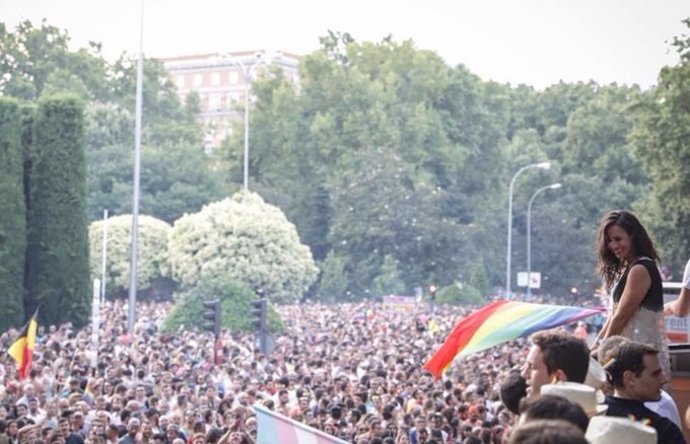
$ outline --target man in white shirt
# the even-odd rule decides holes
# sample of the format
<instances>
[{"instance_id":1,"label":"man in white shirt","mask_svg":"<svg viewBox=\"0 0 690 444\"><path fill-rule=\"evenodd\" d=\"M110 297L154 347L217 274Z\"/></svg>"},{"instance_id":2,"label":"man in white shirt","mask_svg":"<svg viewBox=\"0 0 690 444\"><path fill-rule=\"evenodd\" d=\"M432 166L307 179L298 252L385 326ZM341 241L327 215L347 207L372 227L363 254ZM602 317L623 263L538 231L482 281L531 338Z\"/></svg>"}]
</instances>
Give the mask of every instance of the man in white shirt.
<instances>
[{"instance_id":1,"label":"man in white shirt","mask_svg":"<svg viewBox=\"0 0 690 444\"><path fill-rule=\"evenodd\" d=\"M35 424L41 424L46 417L46 412L42 409L39 408L38 402L37 398L33 397L29 399L29 410L26 416L30 419L34 421Z\"/></svg>"}]
</instances>

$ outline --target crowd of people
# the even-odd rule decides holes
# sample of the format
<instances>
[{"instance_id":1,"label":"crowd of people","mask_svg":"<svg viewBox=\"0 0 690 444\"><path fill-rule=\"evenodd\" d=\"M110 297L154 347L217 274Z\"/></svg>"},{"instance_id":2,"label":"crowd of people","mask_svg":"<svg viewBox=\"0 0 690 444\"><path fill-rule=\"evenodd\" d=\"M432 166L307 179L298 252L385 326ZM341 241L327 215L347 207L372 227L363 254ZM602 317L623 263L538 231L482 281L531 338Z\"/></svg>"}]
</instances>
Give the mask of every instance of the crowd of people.
<instances>
[{"instance_id":1,"label":"crowd of people","mask_svg":"<svg viewBox=\"0 0 690 444\"><path fill-rule=\"evenodd\" d=\"M607 443L612 433L618 437L636 434L630 442L683 443L682 424L671 398L660 389L669 383L667 369L660 365L667 350L625 336L631 322L650 333L652 315L656 323L660 309L654 268L643 262L656 259L653 249L642 256L630 233L618 230L620 213L605 218L601 230L601 269L605 282L620 289L609 319L589 320L599 331L595 341L588 340L584 325L571 325L503 344L456 360L439 380L434 378L422 367L457 322L471 312L471 307L371 303L326 305L310 303L276 307L285 324L285 330L274 335L270 352L260 353L255 336L223 330L217 340L210 333L186 329L163 333L160 327L171 307L169 303L139 303L132 335L127 332L127 304L118 300L102 303L97 338L89 328L74 330L70 324L39 329L29 378L18 380L14 362L7 353L0 356L0 444L254 444L257 434L256 404L349 443L363 444L448 444ZM18 335L16 330L0 335L0 344L6 351ZM581 297L565 305L600 306L600 300ZM635 302L654 312L648 319L639 320ZM688 304L665 307L675 314L685 314ZM601 415L624 418L605 421ZM555 303L546 298L532 302Z\"/></svg>"},{"instance_id":2,"label":"crowd of people","mask_svg":"<svg viewBox=\"0 0 690 444\"><path fill-rule=\"evenodd\" d=\"M306 304L278 307L287 329L275 338L275 348L266 355L259 353L253 335L238 336L225 331L221 335L218 362L214 362L214 338L208 333L182 330L173 334L160 332L161 323L170 307L167 303L137 305L137 322L131 336L126 333L128 307L120 300L101 305L101 329L94 349L90 327L75 332L69 324L39 330L30 377L18 381L13 360L6 354L0 358L0 442L35 442L75 444L117 442L195 443L208 442L251 443L256 433L256 421L251 406L257 402L279 413L352 443L391 442L395 443L500 442L515 424L516 415L507 410L498 396L501 381L524 364L527 352L524 340L506 344L461 360L440 380L435 380L421 368L439 342L468 309L440 306L430 318L423 303L416 307L350 304L332 305ZM0 339L5 351L16 337L17 331L8 331ZM434 329L424 327L433 320Z\"/></svg>"}]
</instances>

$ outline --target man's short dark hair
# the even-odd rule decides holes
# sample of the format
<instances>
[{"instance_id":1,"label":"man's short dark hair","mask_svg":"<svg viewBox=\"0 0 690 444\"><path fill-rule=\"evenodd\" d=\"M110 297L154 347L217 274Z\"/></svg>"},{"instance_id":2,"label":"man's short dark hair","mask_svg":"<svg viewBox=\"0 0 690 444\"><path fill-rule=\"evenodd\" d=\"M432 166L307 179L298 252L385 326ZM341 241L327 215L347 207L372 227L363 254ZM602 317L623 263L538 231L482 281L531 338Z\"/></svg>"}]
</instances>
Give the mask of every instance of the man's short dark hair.
<instances>
[{"instance_id":1,"label":"man's short dark hair","mask_svg":"<svg viewBox=\"0 0 690 444\"><path fill-rule=\"evenodd\" d=\"M584 383L587 375L590 360L589 349L585 341L569 333L564 332L547 330L536 333L531 336L532 343L538 346L541 351L543 361L549 373L552 373L560 369L566 374L567 380L573 382Z\"/></svg>"},{"instance_id":2,"label":"man's short dark hair","mask_svg":"<svg viewBox=\"0 0 690 444\"><path fill-rule=\"evenodd\" d=\"M618 335L614 335L602 340L597 350L597 359L600 364L604 365L608 359L607 357L611 355L613 349L619 347L622 343L631 341L626 337Z\"/></svg>"},{"instance_id":3,"label":"man's short dark hair","mask_svg":"<svg viewBox=\"0 0 690 444\"><path fill-rule=\"evenodd\" d=\"M580 428L584 434L589 424L589 419L583 408L578 404L558 395L545 394L543 395L538 395L528 398L524 398L520 405L520 414L524 415L526 421L541 419L562 419L570 422Z\"/></svg>"},{"instance_id":4,"label":"man's short dark hair","mask_svg":"<svg viewBox=\"0 0 690 444\"><path fill-rule=\"evenodd\" d=\"M543 419L525 422L519 425L512 431L509 442L511 444L541 444L545 443L554 444L588 444L583 432L577 427L568 421L555 419Z\"/></svg>"},{"instance_id":5,"label":"man's short dark hair","mask_svg":"<svg viewBox=\"0 0 690 444\"><path fill-rule=\"evenodd\" d=\"M499 395L502 402L508 410L517 415L519 412L519 407L521 399L525 398L527 386L526 381L519 373L511 373L501 384L499 390Z\"/></svg>"},{"instance_id":6,"label":"man's short dark hair","mask_svg":"<svg viewBox=\"0 0 690 444\"><path fill-rule=\"evenodd\" d=\"M658 349L651 345L630 341L620 341L617 345L608 348L606 352L602 354L603 364L606 368L609 381L614 387L619 388L624 386L623 376L626 371L632 371L638 378L644 370L644 355L650 355L657 356L659 352Z\"/></svg>"}]
</instances>

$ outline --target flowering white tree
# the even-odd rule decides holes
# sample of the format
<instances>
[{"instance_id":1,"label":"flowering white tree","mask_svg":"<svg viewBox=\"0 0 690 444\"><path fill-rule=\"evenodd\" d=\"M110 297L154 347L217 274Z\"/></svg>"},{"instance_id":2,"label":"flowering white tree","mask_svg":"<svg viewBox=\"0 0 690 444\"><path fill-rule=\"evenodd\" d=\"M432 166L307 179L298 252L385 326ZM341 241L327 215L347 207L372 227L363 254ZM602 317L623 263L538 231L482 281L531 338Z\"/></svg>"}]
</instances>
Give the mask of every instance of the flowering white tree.
<instances>
[{"instance_id":1,"label":"flowering white tree","mask_svg":"<svg viewBox=\"0 0 690 444\"><path fill-rule=\"evenodd\" d=\"M137 290L142 291L149 290L158 278L170 278L170 269L168 259L168 242L171 226L165 222L149 216L139 216L137 275ZM121 215L107 219L107 248L106 275L108 292L118 294L126 293L129 288L131 250L130 252L132 215ZM95 221L89 225L90 259L90 266L91 278L101 278L102 257L103 221Z\"/></svg>"},{"instance_id":2,"label":"flowering white tree","mask_svg":"<svg viewBox=\"0 0 690 444\"><path fill-rule=\"evenodd\" d=\"M237 193L234 197L207 205L198 213L185 215L175 222L170 237L170 261L174 278L184 287L192 286L204 279L224 276L245 284L254 290L263 289L268 297L277 302L296 302L316 279L318 271L309 248L301 243L294 225L288 221L280 209L265 203L261 197L254 193Z\"/></svg>"}]
</instances>

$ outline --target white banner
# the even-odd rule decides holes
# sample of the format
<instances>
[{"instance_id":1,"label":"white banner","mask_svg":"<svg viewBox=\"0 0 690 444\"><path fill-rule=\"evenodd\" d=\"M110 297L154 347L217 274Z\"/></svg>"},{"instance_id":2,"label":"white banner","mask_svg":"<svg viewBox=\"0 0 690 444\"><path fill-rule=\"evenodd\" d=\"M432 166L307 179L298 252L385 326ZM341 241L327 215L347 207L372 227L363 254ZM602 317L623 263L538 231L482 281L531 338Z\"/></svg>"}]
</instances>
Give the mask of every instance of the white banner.
<instances>
[{"instance_id":1,"label":"white banner","mask_svg":"<svg viewBox=\"0 0 690 444\"><path fill-rule=\"evenodd\" d=\"M535 289L539 289L541 285L541 276L540 272L536 272L532 271L531 273L523 272L517 272L517 283L518 287L527 287L528 279L529 274L529 281L530 288Z\"/></svg>"}]
</instances>

